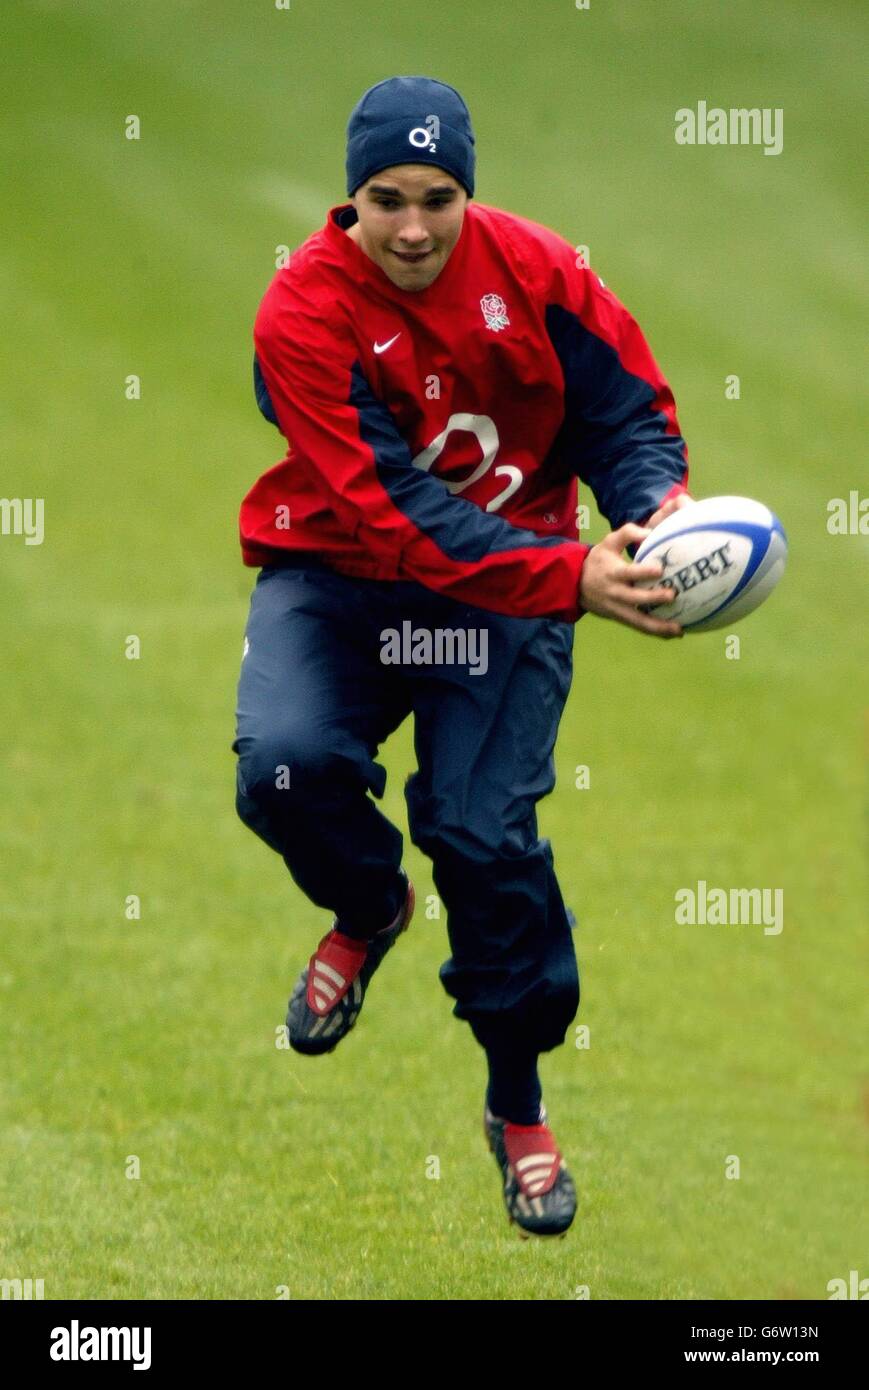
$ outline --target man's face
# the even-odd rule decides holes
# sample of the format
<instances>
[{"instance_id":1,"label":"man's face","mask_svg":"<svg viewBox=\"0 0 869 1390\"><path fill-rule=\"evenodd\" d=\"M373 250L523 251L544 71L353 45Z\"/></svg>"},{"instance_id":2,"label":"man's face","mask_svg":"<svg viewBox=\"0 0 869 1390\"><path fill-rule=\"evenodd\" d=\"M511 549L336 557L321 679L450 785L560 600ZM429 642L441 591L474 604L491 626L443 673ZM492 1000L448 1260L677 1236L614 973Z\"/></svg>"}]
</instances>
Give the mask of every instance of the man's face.
<instances>
[{"instance_id":1,"label":"man's face","mask_svg":"<svg viewBox=\"0 0 869 1390\"><path fill-rule=\"evenodd\" d=\"M411 291L427 289L439 275L460 236L467 199L466 190L446 171L420 164L393 166L377 173L358 189L351 201L357 213L358 223L349 231L365 252L400 289Z\"/></svg>"}]
</instances>

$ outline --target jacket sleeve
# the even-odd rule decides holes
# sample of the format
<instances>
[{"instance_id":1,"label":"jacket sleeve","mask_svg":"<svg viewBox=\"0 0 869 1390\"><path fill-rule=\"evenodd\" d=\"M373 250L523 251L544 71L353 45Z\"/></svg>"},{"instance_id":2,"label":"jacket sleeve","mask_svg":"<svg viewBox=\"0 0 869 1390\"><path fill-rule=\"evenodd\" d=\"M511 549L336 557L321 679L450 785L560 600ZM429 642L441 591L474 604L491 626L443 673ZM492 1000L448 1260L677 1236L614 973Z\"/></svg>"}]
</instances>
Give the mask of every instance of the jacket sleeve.
<instances>
[{"instance_id":1,"label":"jacket sleeve","mask_svg":"<svg viewBox=\"0 0 869 1390\"><path fill-rule=\"evenodd\" d=\"M450 492L442 481L413 465L411 452L386 405L375 395L363 372L351 334L340 324L327 325L313 306L298 303L277 278L264 298L255 322L254 341L259 369L280 428L300 464L314 469L328 492L332 508L345 530L381 561L385 576L415 581L456 600L508 615L576 620L580 616L579 581L588 546L564 538L536 536Z\"/></svg>"},{"instance_id":2,"label":"jacket sleeve","mask_svg":"<svg viewBox=\"0 0 869 1390\"><path fill-rule=\"evenodd\" d=\"M593 270L576 264L574 249L561 240L549 286L545 311L547 331L560 362L564 378L565 416L561 434L562 456L571 470L590 487L600 510L614 530L627 521L643 523L667 498L687 489L688 467L687 448L681 436L672 393L652 355L638 324Z\"/></svg>"}]
</instances>

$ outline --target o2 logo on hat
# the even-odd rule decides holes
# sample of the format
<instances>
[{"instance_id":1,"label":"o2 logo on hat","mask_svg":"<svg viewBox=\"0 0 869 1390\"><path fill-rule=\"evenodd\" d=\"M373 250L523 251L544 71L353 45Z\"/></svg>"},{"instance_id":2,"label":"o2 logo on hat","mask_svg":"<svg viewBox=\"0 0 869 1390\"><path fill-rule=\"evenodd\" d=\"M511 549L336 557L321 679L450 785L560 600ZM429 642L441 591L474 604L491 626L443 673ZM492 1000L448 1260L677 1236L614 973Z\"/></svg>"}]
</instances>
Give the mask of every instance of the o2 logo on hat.
<instances>
[{"instance_id":1,"label":"o2 logo on hat","mask_svg":"<svg viewBox=\"0 0 869 1390\"><path fill-rule=\"evenodd\" d=\"M437 146L436 142L440 137L440 125L439 118L435 115L428 115L425 120L425 124L414 128L409 132L408 140L415 148L424 149L430 153L436 152Z\"/></svg>"}]
</instances>

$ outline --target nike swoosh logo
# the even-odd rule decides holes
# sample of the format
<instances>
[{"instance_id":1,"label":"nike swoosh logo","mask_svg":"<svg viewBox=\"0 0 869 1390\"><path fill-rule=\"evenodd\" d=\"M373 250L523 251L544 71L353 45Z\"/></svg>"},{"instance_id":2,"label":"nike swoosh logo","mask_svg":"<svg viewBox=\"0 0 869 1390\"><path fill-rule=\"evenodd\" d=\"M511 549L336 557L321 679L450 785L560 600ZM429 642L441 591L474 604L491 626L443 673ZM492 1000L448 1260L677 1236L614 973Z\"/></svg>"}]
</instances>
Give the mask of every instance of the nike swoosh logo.
<instances>
[{"instance_id":1,"label":"nike swoosh logo","mask_svg":"<svg viewBox=\"0 0 869 1390\"><path fill-rule=\"evenodd\" d=\"M388 349L397 339L401 334L400 330L396 335L383 344L376 342L373 344L375 354L380 354Z\"/></svg>"}]
</instances>

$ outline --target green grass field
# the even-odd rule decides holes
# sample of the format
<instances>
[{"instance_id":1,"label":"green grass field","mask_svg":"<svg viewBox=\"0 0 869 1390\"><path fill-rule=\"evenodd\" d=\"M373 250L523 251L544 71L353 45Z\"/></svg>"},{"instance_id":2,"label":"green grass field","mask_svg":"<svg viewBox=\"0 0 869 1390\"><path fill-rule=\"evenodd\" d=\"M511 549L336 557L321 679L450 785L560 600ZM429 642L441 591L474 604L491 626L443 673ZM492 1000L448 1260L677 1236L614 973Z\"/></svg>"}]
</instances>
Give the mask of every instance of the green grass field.
<instances>
[{"instance_id":1,"label":"green grass field","mask_svg":"<svg viewBox=\"0 0 869 1390\"><path fill-rule=\"evenodd\" d=\"M866 537L827 533L827 501L867 486L858 405L865 377L866 245L860 234L865 19L848 0L622 3L465 3L357 5L344 0L133 5L6 0L0 232L3 496L45 498L45 543L0 535L2 590L0 965L0 1277L44 1278L46 1298L273 1298L284 1285L293 1299L573 1299L583 1285L594 1299L826 1299L828 1280L869 1271L865 1192L869 1132L864 845ZM510 1233L481 1125L485 1059L436 978L447 952L445 924L420 913L383 972L411 980L412 1008L398 1010L375 981L358 1027L329 1059L305 1059L274 1046L290 986L328 922L293 886L281 862L238 821L234 808L234 698L252 571L241 567L236 529L241 494L280 455L278 435L258 417L251 388L252 320L281 244L298 245L343 197L344 126L363 89L393 72L427 72L456 84L470 104L478 138L478 198L541 221L591 249L591 261L640 321L676 394L697 496L731 491L761 498L782 516L792 546L787 576L768 606L740 626L741 659L726 660L724 632L663 644L588 617L577 627L576 676L557 747L558 787L539 812L577 928L588 1050L568 1044L541 1062L547 1108L580 1190L580 1214L566 1241L526 1244ZM784 929L675 925L674 893L698 882L784 889ZM673 113L698 102L784 109L784 148L678 146ZM413 765L409 723L387 744L385 812L407 833L401 784ZM408 843L407 863L421 894L432 893L429 863ZM141 117L141 140L123 138L127 115ZM124 399L128 375L141 377L141 400ZM740 376L740 400L724 399L727 375ZM592 770L587 791L573 786L577 764ZM141 897L141 920L124 916L129 894ZM740 1157L740 1180L724 1178L728 1155Z\"/></svg>"}]
</instances>

